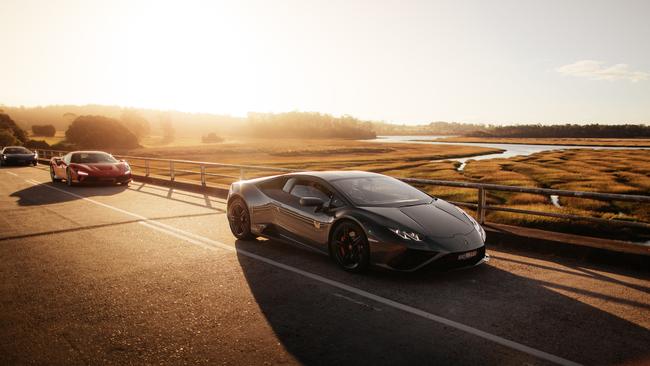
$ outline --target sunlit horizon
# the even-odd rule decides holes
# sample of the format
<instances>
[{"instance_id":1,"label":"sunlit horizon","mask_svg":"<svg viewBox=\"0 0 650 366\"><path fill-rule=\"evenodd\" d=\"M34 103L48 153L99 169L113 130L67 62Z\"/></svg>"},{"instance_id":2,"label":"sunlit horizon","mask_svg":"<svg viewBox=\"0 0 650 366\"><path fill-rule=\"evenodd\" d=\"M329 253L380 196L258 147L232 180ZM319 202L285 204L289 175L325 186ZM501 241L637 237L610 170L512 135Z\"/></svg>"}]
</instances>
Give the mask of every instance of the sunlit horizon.
<instances>
[{"instance_id":1,"label":"sunlit horizon","mask_svg":"<svg viewBox=\"0 0 650 366\"><path fill-rule=\"evenodd\" d=\"M250 112L312 111L401 124L421 124L437 121L488 123L650 123L650 48L646 41L650 35L650 27L643 17L650 12L650 4L640 1L626 1L624 8L617 3L595 2L586 10L582 4L557 2L501 1L489 4L480 1L338 2L311 1L177 2L124 1L106 2L67 0L47 2L10 0L0 4L0 12L6 17L0 25L0 37L6 56L0 59L0 105L14 106L77 105L92 104L229 115L243 118Z\"/></svg>"}]
</instances>

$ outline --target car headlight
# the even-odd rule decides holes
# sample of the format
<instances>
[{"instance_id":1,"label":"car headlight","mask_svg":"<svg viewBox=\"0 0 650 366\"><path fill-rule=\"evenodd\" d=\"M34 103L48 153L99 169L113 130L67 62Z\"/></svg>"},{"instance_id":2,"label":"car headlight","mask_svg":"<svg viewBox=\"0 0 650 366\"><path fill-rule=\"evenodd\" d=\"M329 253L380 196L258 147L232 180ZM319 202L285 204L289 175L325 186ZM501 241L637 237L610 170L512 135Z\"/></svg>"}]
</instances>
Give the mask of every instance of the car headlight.
<instances>
[{"instance_id":1,"label":"car headlight","mask_svg":"<svg viewBox=\"0 0 650 366\"><path fill-rule=\"evenodd\" d=\"M34 158L37 159L38 159L38 154L36 151L34 154Z\"/></svg>"},{"instance_id":2,"label":"car headlight","mask_svg":"<svg viewBox=\"0 0 650 366\"><path fill-rule=\"evenodd\" d=\"M423 237L419 234L415 232L406 231L394 228L389 228L390 232L391 231L401 238L402 238L406 240L423 241Z\"/></svg>"},{"instance_id":3,"label":"car headlight","mask_svg":"<svg viewBox=\"0 0 650 366\"><path fill-rule=\"evenodd\" d=\"M464 211L464 210L457 206L453 206L461 212L464 216L468 218L474 227L479 233L483 241L485 242L486 238L486 234L484 230L480 224L471 216Z\"/></svg>"},{"instance_id":4,"label":"car headlight","mask_svg":"<svg viewBox=\"0 0 650 366\"><path fill-rule=\"evenodd\" d=\"M128 163L124 163L124 173L126 174L131 173L131 168Z\"/></svg>"}]
</instances>

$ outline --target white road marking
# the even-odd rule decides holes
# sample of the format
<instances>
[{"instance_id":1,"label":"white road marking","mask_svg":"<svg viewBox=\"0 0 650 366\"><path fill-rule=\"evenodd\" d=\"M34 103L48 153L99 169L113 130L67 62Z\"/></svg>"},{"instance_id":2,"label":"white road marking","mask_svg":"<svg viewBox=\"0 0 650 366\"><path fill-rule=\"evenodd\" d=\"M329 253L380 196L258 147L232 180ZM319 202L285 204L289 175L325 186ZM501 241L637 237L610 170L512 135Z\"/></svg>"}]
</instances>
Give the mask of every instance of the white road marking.
<instances>
[{"instance_id":1,"label":"white road marking","mask_svg":"<svg viewBox=\"0 0 650 366\"><path fill-rule=\"evenodd\" d=\"M358 301L352 298L339 293L333 293L333 296L341 298L358 305L377 311L382 311L381 309L365 303L360 301Z\"/></svg>"},{"instance_id":2,"label":"white road marking","mask_svg":"<svg viewBox=\"0 0 650 366\"><path fill-rule=\"evenodd\" d=\"M116 207L49 185L44 186L52 189L98 205L142 220L141 224L151 228L168 234L209 250L214 250L218 248L228 250L273 266L360 296L390 307L439 323L527 354L561 365L576 366L580 364L499 336L469 326L419 309L369 292L301 269L284 264L248 251L242 250L218 241L182 230ZM43 184L34 180L29 179L25 182L36 185Z\"/></svg>"},{"instance_id":3,"label":"white road marking","mask_svg":"<svg viewBox=\"0 0 650 366\"><path fill-rule=\"evenodd\" d=\"M18 174L8 171L6 171L6 173L14 176L18 177Z\"/></svg>"}]
</instances>

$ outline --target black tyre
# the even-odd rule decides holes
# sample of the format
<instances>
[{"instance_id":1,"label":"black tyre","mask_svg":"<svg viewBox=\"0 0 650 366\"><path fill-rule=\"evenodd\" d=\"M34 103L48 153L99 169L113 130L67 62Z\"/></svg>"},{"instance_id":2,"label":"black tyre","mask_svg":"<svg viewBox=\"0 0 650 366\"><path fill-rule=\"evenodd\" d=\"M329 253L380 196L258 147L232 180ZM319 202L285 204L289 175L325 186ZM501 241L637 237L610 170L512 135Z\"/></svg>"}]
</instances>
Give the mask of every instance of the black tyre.
<instances>
[{"instance_id":1,"label":"black tyre","mask_svg":"<svg viewBox=\"0 0 650 366\"><path fill-rule=\"evenodd\" d=\"M68 168L66 171L66 182L68 186L72 186L73 184L71 177L70 171Z\"/></svg>"},{"instance_id":2,"label":"black tyre","mask_svg":"<svg viewBox=\"0 0 650 366\"><path fill-rule=\"evenodd\" d=\"M37 161L33 161L32 165L33 163L33 166L37 166L38 162L37 164Z\"/></svg>"},{"instance_id":3,"label":"black tyre","mask_svg":"<svg viewBox=\"0 0 650 366\"><path fill-rule=\"evenodd\" d=\"M54 170L52 166L50 166L50 173L51 181L54 183L60 182L62 180L59 178L57 178L54 172Z\"/></svg>"},{"instance_id":4,"label":"black tyre","mask_svg":"<svg viewBox=\"0 0 650 366\"><path fill-rule=\"evenodd\" d=\"M329 248L330 256L340 267L349 272L358 273L364 272L368 268L370 253L368 241L362 228L358 225L350 221L346 221L339 224L335 227L329 243Z\"/></svg>"},{"instance_id":5,"label":"black tyre","mask_svg":"<svg viewBox=\"0 0 650 366\"><path fill-rule=\"evenodd\" d=\"M236 238L244 240L250 240L256 237L251 233L250 216L246 203L241 198L234 198L229 204L227 210L227 215L231 232Z\"/></svg>"}]
</instances>

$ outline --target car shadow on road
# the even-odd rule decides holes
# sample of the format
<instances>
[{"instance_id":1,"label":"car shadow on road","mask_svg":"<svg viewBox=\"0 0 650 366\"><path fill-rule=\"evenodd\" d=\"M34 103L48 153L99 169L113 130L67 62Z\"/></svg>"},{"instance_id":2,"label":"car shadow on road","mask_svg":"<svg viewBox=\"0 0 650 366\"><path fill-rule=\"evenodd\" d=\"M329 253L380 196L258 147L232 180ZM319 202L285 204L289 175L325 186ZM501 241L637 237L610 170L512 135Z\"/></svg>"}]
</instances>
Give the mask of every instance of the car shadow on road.
<instances>
[{"instance_id":1,"label":"car shadow on road","mask_svg":"<svg viewBox=\"0 0 650 366\"><path fill-rule=\"evenodd\" d=\"M36 206L53 204L78 200L85 197L108 196L119 194L125 191L128 187L124 186L96 185L79 185L71 187L61 183L53 183L49 182L34 185L24 189L12 193L10 196L18 198L18 205L23 206Z\"/></svg>"},{"instance_id":2,"label":"car shadow on road","mask_svg":"<svg viewBox=\"0 0 650 366\"><path fill-rule=\"evenodd\" d=\"M257 242L237 241L238 258L249 287L259 307L282 345L300 362L306 364L507 364L539 364L540 360L432 320L406 312L397 306L375 301L357 292L326 284L321 280L264 263L248 254L253 253L322 277L480 330L569 360L586 364L650 363L650 330L578 300L585 294L568 284L556 283L551 276L542 280L521 276L490 265L483 265L472 269L444 272L429 270L408 274L374 270L362 275L349 274L338 269L325 257L272 241ZM648 304L611 296L602 298L602 309L624 305L633 307L638 314L650 313ZM598 289L585 295L598 296ZM564 294L578 294L577 299Z\"/></svg>"}]
</instances>

